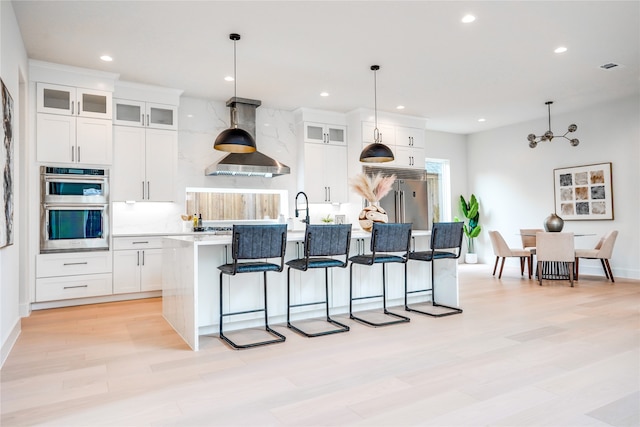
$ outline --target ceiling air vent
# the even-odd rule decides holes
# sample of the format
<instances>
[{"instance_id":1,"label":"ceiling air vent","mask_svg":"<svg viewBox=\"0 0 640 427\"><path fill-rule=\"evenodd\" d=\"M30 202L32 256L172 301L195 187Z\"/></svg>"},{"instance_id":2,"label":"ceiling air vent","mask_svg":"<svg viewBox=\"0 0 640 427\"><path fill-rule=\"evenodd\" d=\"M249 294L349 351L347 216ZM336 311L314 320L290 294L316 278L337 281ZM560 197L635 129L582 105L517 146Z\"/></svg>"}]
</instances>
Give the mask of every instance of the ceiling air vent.
<instances>
[{"instance_id":1,"label":"ceiling air vent","mask_svg":"<svg viewBox=\"0 0 640 427\"><path fill-rule=\"evenodd\" d=\"M618 66L618 64L612 63L608 63L601 65L600 68L607 70L614 68Z\"/></svg>"}]
</instances>

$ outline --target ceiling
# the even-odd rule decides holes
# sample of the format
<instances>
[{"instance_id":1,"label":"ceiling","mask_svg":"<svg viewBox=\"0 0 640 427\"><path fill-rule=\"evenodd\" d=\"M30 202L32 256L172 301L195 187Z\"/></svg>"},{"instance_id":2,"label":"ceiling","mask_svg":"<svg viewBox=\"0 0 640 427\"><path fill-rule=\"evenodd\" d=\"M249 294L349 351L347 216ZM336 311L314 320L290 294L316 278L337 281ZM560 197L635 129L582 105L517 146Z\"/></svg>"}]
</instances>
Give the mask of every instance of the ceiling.
<instances>
[{"instance_id":1,"label":"ceiling","mask_svg":"<svg viewBox=\"0 0 640 427\"><path fill-rule=\"evenodd\" d=\"M237 43L237 96L261 100L266 107L288 110L304 107L342 112L374 107L374 79L371 64L381 65L377 75L377 110L427 118L427 129L466 134L535 119L547 119L546 100L553 100L552 116L640 92L640 2L636 1L253 1L12 1L29 58L118 73L123 80L182 89L185 96L224 101L234 95L234 85L224 80L234 69L232 31L243 36ZM465 25L460 20L467 12L476 16L476 21ZM107 64L98 58L107 53L115 59ZM557 46L566 46L568 51L562 54L553 53ZM619 65L606 71L599 66L611 62ZM319 96L325 90L330 96Z\"/></svg>"}]
</instances>

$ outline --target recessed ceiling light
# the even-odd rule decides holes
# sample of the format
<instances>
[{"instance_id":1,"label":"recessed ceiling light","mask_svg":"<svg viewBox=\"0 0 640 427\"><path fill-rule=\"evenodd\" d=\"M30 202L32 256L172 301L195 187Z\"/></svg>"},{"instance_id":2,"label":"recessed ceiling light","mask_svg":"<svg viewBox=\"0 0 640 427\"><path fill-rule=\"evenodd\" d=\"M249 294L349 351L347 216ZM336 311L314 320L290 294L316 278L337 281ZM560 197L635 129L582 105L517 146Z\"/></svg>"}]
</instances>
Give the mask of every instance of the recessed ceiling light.
<instances>
[{"instance_id":1,"label":"recessed ceiling light","mask_svg":"<svg viewBox=\"0 0 640 427\"><path fill-rule=\"evenodd\" d=\"M401 110L405 109L405 106L401 105L398 105L396 108L396 109Z\"/></svg>"},{"instance_id":2,"label":"recessed ceiling light","mask_svg":"<svg viewBox=\"0 0 640 427\"><path fill-rule=\"evenodd\" d=\"M487 120L484 118L480 118L479 117L478 122L484 122Z\"/></svg>"},{"instance_id":3,"label":"recessed ceiling light","mask_svg":"<svg viewBox=\"0 0 640 427\"><path fill-rule=\"evenodd\" d=\"M320 95L322 97L328 97L329 95L329 93L327 92L321 92Z\"/></svg>"},{"instance_id":4,"label":"recessed ceiling light","mask_svg":"<svg viewBox=\"0 0 640 427\"><path fill-rule=\"evenodd\" d=\"M567 48L563 46L561 46L557 48L554 51L554 53L563 53L567 51Z\"/></svg>"},{"instance_id":5,"label":"recessed ceiling light","mask_svg":"<svg viewBox=\"0 0 640 427\"><path fill-rule=\"evenodd\" d=\"M113 58L111 56L107 55L103 55L101 56L100 57L100 58L102 61L109 62L113 61Z\"/></svg>"},{"instance_id":6,"label":"recessed ceiling light","mask_svg":"<svg viewBox=\"0 0 640 427\"><path fill-rule=\"evenodd\" d=\"M468 14L464 16L461 21L463 23L470 23L474 22L476 18L474 15Z\"/></svg>"},{"instance_id":7,"label":"recessed ceiling light","mask_svg":"<svg viewBox=\"0 0 640 427\"><path fill-rule=\"evenodd\" d=\"M234 81L234 78L231 76L227 76L223 78L225 79L224 80L228 82Z\"/></svg>"}]
</instances>

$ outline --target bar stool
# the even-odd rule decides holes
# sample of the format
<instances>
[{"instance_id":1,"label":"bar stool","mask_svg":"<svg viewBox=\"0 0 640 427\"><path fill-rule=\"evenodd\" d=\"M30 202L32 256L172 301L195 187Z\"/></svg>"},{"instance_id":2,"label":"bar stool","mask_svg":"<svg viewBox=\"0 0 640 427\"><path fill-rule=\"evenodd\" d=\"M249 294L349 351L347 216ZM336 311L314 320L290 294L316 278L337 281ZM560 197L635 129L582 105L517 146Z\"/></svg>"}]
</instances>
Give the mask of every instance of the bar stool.
<instances>
[{"instance_id":1,"label":"bar stool","mask_svg":"<svg viewBox=\"0 0 640 427\"><path fill-rule=\"evenodd\" d=\"M219 322L219 337L235 349L242 349L276 343L285 341L286 337L270 328L268 323L267 300L267 271L273 271L282 272L284 265L284 258L286 246L286 224L275 224L273 225L234 225L232 233L232 254L233 262L219 266L220 274L220 290L219 307L220 311ZM241 273L254 273L263 272L264 308L233 312L223 313L223 273L231 276ZM224 317L255 312L264 312L265 330L275 339L244 344L237 344L223 334L223 321ZM280 257L280 264L268 263L266 259ZM237 262L241 260L252 260L247 262ZM258 259L265 259L265 261L254 261Z\"/></svg>"},{"instance_id":2,"label":"bar stool","mask_svg":"<svg viewBox=\"0 0 640 427\"><path fill-rule=\"evenodd\" d=\"M374 222L371 234L371 242L370 249L372 253L359 255L348 258L351 262L350 269L350 303L349 308L350 314L350 318L370 326L385 326L400 323L409 322L410 318L388 311L386 304L386 282L385 265L388 263L400 263L404 264L404 276L405 290L407 285L407 255L410 248L411 231L412 223L382 223ZM353 297L353 268L354 264L370 266L377 264L382 264L382 295L376 295ZM382 297L383 309L384 314L395 318L395 320L384 322L376 322L370 321L357 317L353 314L353 301L357 300L373 298L379 298ZM382 252L402 252L404 255L395 255Z\"/></svg>"},{"instance_id":3,"label":"bar stool","mask_svg":"<svg viewBox=\"0 0 640 427\"><path fill-rule=\"evenodd\" d=\"M442 259L458 259L461 254L461 248L463 236L463 222L453 222L447 223L442 222L433 224L431 236L430 250L413 252L409 253L409 259L419 261L431 262L431 288L408 291L405 284L405 310L419 313L435 317L440 317L462 313L462 309L437 303L435 299L435 281L434 268L435 260ZM434 313L411 308L408 304L408 294L431 291L431 305L434 307L441 307L450 310L442 312Z\"/></svg>"},{"instance_id":4,"label":"bar stool","mask_svg":"<svg viewBox=\"0 0 640 427\"><path fill-rule=\"evenodd\" d=\"M294 331L307 337L313 337L349 331L348 326L331 319L329 311L328 269L336 267L345 268L347 264L351 237L351 224L321 225L311 225L307 224L305 233L304 250L304 257L288 261L287 278L287 326ZM309 302L291 305L290 273L292 268L297 270L304 271L310 269L325 268L325 301ZM291 308L314 305L324 304L326 308L326 321L339 328L315 333L309 333L293 325L290 320ZM334 256L344 256L344 260L332 258Z\"/></svg>"}]
</instances>

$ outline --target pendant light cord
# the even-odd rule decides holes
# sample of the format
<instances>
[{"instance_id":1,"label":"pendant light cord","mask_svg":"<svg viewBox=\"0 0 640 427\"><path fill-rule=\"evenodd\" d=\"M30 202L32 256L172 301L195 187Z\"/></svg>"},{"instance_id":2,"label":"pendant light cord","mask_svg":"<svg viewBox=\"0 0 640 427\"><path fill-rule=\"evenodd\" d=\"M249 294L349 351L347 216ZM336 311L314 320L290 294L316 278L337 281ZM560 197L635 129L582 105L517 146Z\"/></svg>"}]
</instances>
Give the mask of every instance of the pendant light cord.
<instances>
[{"instance_id":1,"label":"pendant light cord","mask_svg":"<svg viewBox=\"0 0 640 427\"><path fill-rule=\"evenodd\" d=\"M377 103L377 71L380 67L378 65L374 65L370 67L374 72L374 117L375 121L374 136L374 143L379 143L380 139L380 135L378 127Z\"/></svg>"}]
</instances>

